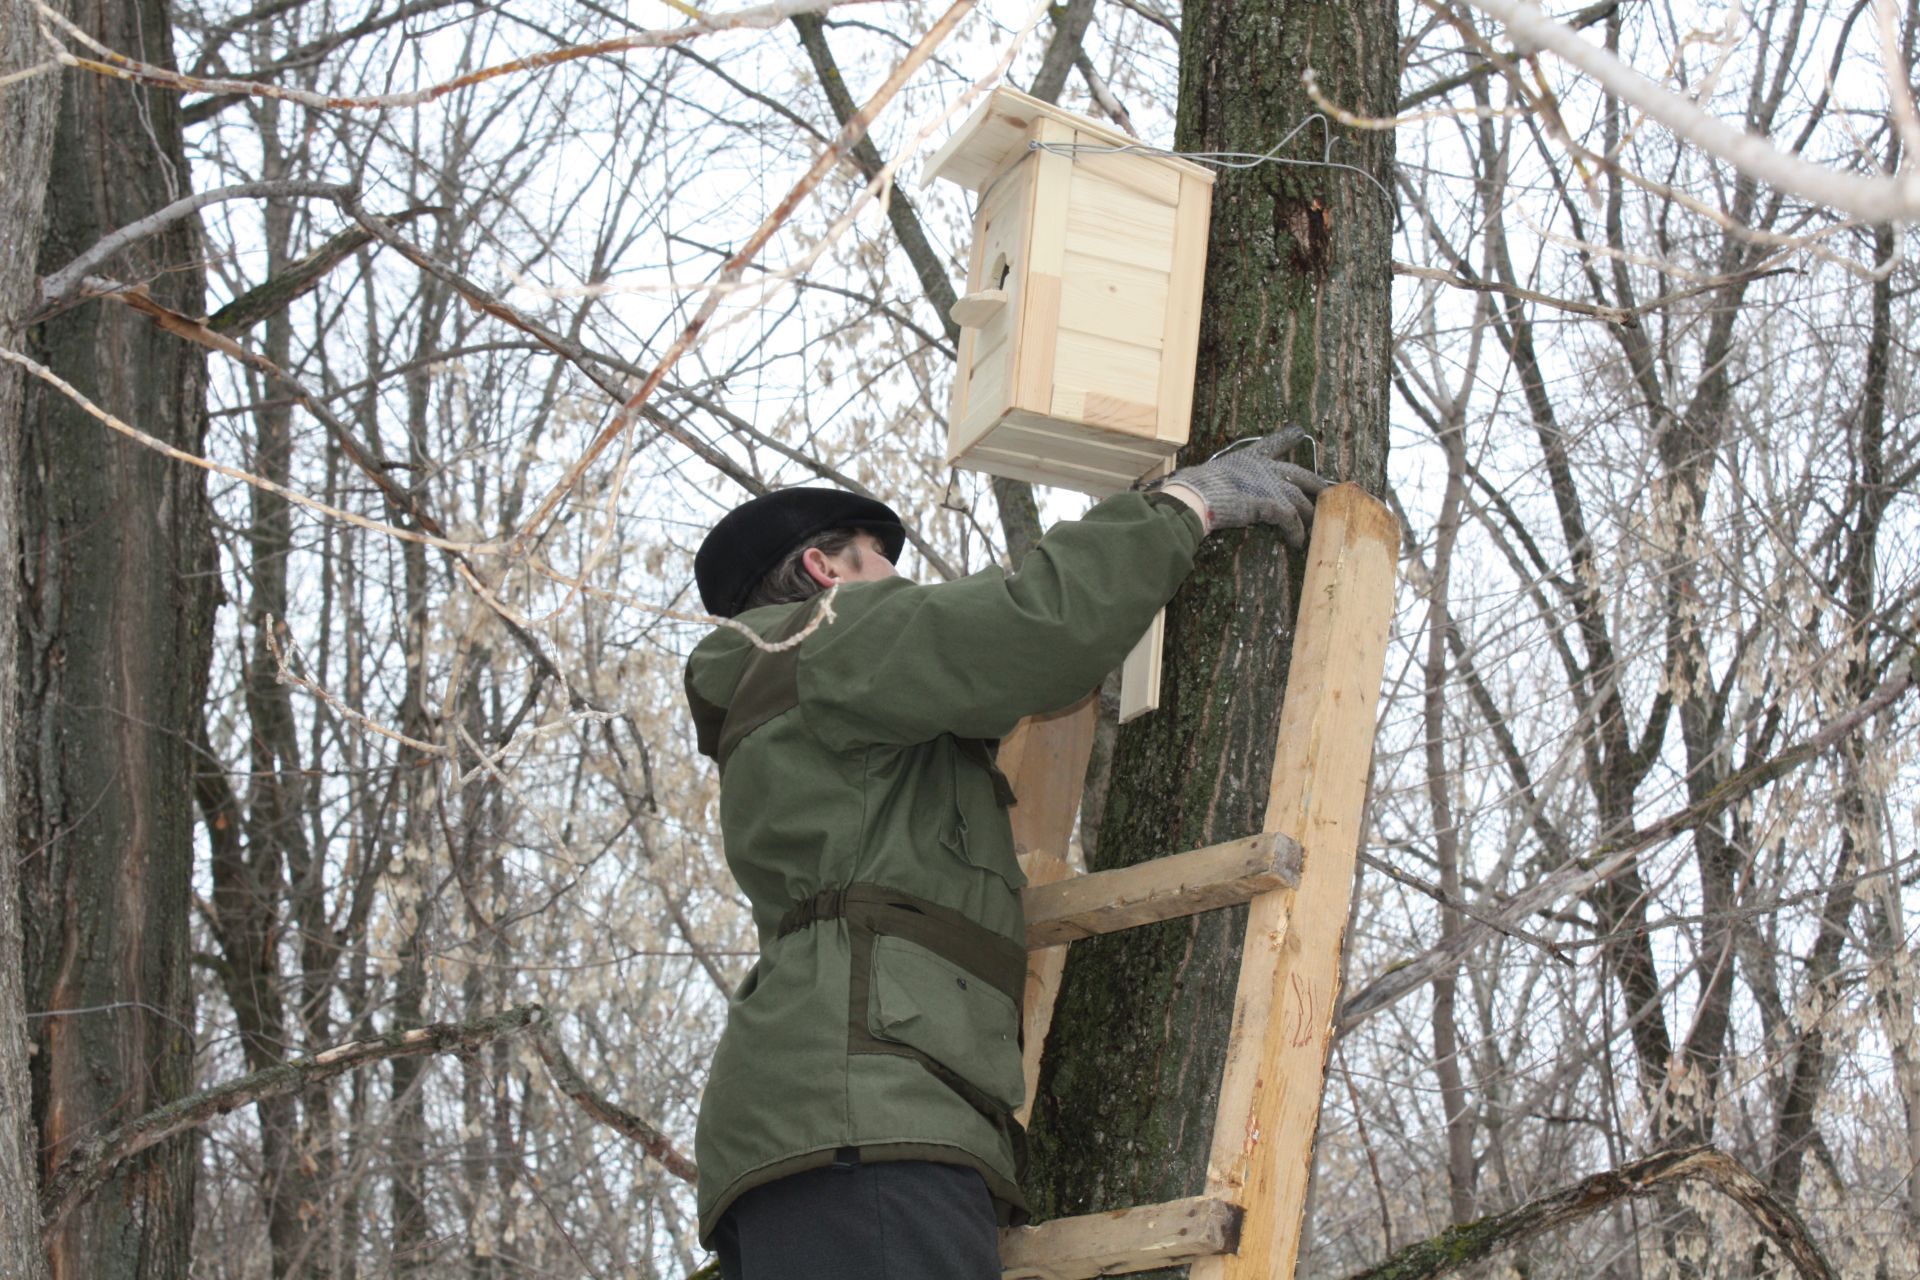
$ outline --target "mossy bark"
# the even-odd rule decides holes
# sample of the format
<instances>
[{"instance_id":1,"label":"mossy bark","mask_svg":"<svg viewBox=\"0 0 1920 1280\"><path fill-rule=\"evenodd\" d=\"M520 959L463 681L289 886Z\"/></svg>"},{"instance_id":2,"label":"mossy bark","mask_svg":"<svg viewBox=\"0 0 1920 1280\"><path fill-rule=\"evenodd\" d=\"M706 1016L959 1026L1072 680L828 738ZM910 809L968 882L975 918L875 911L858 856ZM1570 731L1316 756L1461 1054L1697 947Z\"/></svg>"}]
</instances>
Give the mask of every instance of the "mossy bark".
<instances>
[{"instance_id":1,"label":"mossy bark","mask_svg":"<svg viewBox=\"0 0 1920 1280\"><path fill-rule=\"evenodd\" d=\"M1321 471L1381 491L1387 444L1391 203L1381 188L1349 169L1272 164L1221 173L1215 192L1192 432L1183 462L1201 461L1231 441L1296 420L1318 438ZM1054 1218L1201 1193L1236 981L1245 910L1235 909L1073 945L1043 1064L1033 1122L1028 1189L1038 1216ZM1098 870L1245 835L1261 829L1303 562L1270 530L1216 533L1203 545L1195 571L1170 608L1161 709L1121 730L1094 864ZM1382 0L1335 4L1296 0L1196 0L1185 8L1177 146L1182 150L1265 152L1315 110L1300 82L1308 66L1332 99L1367 115L1392 112L1398 69L1396 8ZM1333 158L1390 185L1391 135L1334 128ZM1279 153L1291 159L1321 159L1326 136L1315 122Z\"/></svg>"},{"instance_id":2,"label":"mossy bark","mask_svg":"<svg viewBox=\"0 0 1920 1280\"><path fill-rule=\"evenodd\" d=\"M192 900L192 726L207 683L215 579L205 475L110 434L55 391L35 385L20 420L18 662L20 721L15 780L24 928L23 969L31 1022L33 1103L43 1177L87 1137L184 1095L192 1086L193 1016L187 933ZM181 144L178 95L81 72L63 73L38 270L54 271L106 234L186 194L190 177ZM89 300L64 309L26 334L29 351L98 404L176 446L200 453L206 428L202 353L122 305ZM193 1146L186 1136L157 1147L129 1165L48 1242L51 1275L95 1280L186 1275L192 1219ZM203 254L196 220L185 219L113 258L100 274L148 285L159 303L191 316L203 314ZM93 0L73 7L73 19L110 48L170 66L171 24L162 0Z\"/></svg>"}]
</instances>

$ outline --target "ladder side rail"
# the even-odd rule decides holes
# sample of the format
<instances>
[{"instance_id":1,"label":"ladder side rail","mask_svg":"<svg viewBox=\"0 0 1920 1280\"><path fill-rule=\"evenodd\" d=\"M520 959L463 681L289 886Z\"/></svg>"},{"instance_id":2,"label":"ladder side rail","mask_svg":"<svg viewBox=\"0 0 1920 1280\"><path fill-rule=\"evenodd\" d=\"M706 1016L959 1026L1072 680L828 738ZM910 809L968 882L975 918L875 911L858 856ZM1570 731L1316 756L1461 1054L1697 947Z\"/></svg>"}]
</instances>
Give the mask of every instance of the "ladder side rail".
<instances>
[{"instance_id":1,"label":"ladder side rail","mask_svg":"<svg viewBox=\"0 0 1920 1280\"><path fill-rule=\"evenodd\" d=\"M1284 1280L1294 1273L1340 975L1340 956L1350 903L1394 590L1400 529L1387 508L1356 485L1341 483L1318 498L1264 827L1297 839L1304 855L1299 885L1262 894L1251 904L1209 1165L1207 1196L1238 1204L1245 1211L1236 1251L1196 1261L1190 1280Z\"/></svg>"}]
</instances>

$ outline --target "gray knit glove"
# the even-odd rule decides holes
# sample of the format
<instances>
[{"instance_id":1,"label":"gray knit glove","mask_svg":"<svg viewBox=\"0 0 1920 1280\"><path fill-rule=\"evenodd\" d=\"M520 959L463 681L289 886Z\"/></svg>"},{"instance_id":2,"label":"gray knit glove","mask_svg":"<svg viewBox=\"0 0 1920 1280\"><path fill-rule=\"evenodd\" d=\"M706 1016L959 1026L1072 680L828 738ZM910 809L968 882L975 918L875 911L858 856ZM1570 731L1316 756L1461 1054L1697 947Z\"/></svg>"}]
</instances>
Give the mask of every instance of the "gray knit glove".
<instances>
[{"instance_id":1,"label":"gray knit glove","mask_svg":"<svg viewBox=\"0 0 1920 1280\"><path fill-rule=\"evenodd\" d=\"M1218 455L1207 462L1176 471L1159 483L1163 486L1184 485L1199 495L1207 510L1205 520L1208 530L1245 527L1256 524L1277 525L1285 541L1295 549L1304 548L1313 514L1313 498L1331 483L1314 471L1281 459L1308 436L1302 428L1290 425L1277 432Z\"/></svg>"}]
</instances>

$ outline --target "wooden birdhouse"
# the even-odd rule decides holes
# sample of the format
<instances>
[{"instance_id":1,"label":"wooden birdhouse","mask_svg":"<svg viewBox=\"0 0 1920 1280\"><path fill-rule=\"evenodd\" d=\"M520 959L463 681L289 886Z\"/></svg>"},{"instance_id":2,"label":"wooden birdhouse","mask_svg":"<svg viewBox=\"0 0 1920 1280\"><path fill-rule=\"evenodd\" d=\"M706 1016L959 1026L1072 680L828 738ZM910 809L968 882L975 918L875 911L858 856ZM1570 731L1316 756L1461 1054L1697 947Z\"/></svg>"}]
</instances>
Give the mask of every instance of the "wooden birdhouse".
<instances>
[{"instance_id":1,"label":"wooden birdhouse","mask_svg":"<svg viewBox=\"0 0 1920 1280\"><path fill-rule=\"evenodd\" d=\"M1194 163L1149 151L1112 151L1140 144L1122 132L1003 87L995 91L929 162L925 181L944 178L979 192L966 294L951 309L962 329L949 420L948 461L955 466L1098 494L1111 493L1160 470L1187 440L1214 174Z\"/></svg>"}]
</instances>

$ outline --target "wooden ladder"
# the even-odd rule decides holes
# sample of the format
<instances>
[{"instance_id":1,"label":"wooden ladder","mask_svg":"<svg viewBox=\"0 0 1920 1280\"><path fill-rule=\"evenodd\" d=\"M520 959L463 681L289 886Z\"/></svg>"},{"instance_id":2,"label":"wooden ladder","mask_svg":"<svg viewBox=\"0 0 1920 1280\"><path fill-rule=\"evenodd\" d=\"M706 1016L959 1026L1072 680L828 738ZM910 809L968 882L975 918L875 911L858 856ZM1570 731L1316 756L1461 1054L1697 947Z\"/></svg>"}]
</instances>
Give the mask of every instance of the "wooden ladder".
<instances>
[{"instance_id":1,"label":"wooden ladder","mask_svg":"<svg viewBox=\"0 0 1920 1280\"><path fill-rule=\"evenodd\" d=\"M1284 1278L1293 1274L1330 1036L1392 603L1399 530L1387 508L1353 484L1328 488L1318 500L1262 833L1112 871L1072 876L1065 859L1091 750L1097 699L1021 723L1002 745L1000 759L1020 799L1012 814L1015 839L1030 882L1025 894L1029 955L1024 1014L1025 1072L1029 1110L1068 945L1072 940L1245 902L1250 907L1205 1189L1201 1196L1006 1230L1000 1243L1005 1280L1070 1280L1190 1263L1193 1280Z\"/></svg>"}]
</instances>

